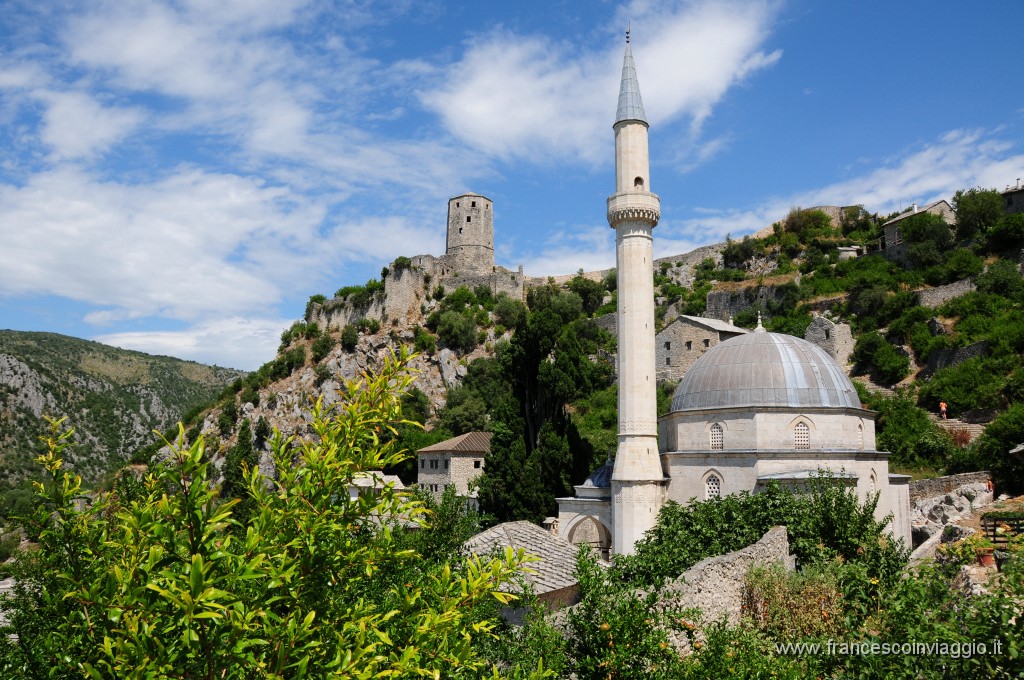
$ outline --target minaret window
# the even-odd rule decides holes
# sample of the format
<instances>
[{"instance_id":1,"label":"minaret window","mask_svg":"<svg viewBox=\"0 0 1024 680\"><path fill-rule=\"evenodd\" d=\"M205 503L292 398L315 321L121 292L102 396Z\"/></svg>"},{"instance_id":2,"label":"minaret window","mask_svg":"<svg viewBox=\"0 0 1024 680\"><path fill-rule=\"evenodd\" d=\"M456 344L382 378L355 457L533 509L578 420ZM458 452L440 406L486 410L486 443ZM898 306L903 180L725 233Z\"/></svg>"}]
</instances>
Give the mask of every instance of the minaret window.
<instances>
[{"instance_id":1,"label":"minaret window","mask_svg":"<svg viewBox=\"0 0 1024 680\"><path fill-rule=\"evenodd\" d=\"M711 450L723 450L724 446L724 432L722 426L716 422L710 429L710 446Z\"/></svg>"},{"instance_id":2,"label":"minaret window","mask_svg":"<svg viewBox=\"0 0 1024 680\"><path fill-rule=\"evenodd\" d=\"M634 188L641 189L645 188L644 187L644 181L642 177L636 177L634 181Z\"/></svg>"},{"instance_id":3,"label":"minaret window","mask_svg":"<svg viewBox=\"0 0 1024 680\"><path fill-rule=\"evenodd\" d=\"M802 450L806 450L810 449L809 434L809 428L806 423L800 422L794 427L794 433L795 449Z\"/></svg>"},{"instance_id":4,"label":"minaret window","mask_svg":"<svg viewBox=\"0 0 1024 680\"><path fill-rule=\"evenodd\" d=\"M717 475L711 474L706 481L706 499L719 498L721 497L721 481Z\"/></svg>"}]
</instances>

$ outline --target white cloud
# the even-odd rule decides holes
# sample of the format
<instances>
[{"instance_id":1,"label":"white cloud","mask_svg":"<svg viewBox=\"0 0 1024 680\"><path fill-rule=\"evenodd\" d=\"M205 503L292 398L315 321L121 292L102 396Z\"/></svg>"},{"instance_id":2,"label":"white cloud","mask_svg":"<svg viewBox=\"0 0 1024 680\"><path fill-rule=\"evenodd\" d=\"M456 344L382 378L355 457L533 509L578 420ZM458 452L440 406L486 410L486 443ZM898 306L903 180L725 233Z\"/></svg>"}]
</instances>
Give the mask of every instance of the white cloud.
<instances>
[{"instance_id":1,"label":"white cloud","mask_svg":"<svg viewBox=\"0 0 1024 680\"><path fill-rule=\"evenodd\" d=\"M282 331L290 325L290 320L267 318L248 318L232 317L202 323L181 331L129 332L100 335L91 339L108 345L160 355L168 355L200 362L247 370L253 370L275 357Z\"/></svg>"},{"instance_id":2,"label":"white cloud","mask_svg":"<svg viewBox=\"0 0 1024 680\"><path fill-rule=\"evenodd\" d=\"M130 185L96 181L83 172L66 169L36 175L23 187L0 186L0 217L4 246L0 251L0 293L7 295L52 294L111 308L119 314L195 319L211 313L239 313L263 308L281 299L281 286L305 264L317 259L316 236L324 211L313 199L295 197L287 188L266 186L259 180L184 168L167 178L149 185ZM297 257L270 258L263 250L293 251Z\"/></svg>"},{"instance_id":3,"label":"white cloud","mask_svg":"<svg viewBox=\"0 0 1024 680\"><path fill-rule=\"evenodd\" d=\"M614 233L606 224L605 226L582 226L553 232L543 245L530 244L530 253L524 256L524 272L530 276L542 276L572 274L582 267L584 271L593 271L614 268L616 260Z\"/></svg>"},{"instance_id":4,"label":"white cloud","mask_svg":"<svg viewBox=\"0 0 1024 680\"><path fill-rule=\"evenodd\" d=\"M73 159L91 156L95 153L103 151L129 134L143 122L143 114L140 110L103 106L85 92L38 92L35 96L47 103L47 109L43 117L44 128L42 134L42 141L52 148L54 159Z\"/></svg>"},{"instance_id":5,"label":"white cloud","mask_svg":"<svg viewBox=\"0 0 1024 680\"><path fill-rule=\"evenodd\" d=\"M608 104L615 101L623 49L619 39L596 51L543 39L498 31L470 42L462 59L448 70L444 84L420 94L423 104L437 113L450 133L497 156L526 158L536 162L551 157L576 157L595 164L607 158L608 133L615 111ZM776 11L775 2L636 3L622 10L619 17L632 17L636 40L633 47L648 119L654 124L691 117L693 134L731 86L754 72L774 64L782 53L760 51Z\"/></svg>"},{"instance_id":6,"label":"white cloud","mask_svg":"<svg viewBox=\"0 0 1024 680\"><path fill-rule=\"evenodd\" d=\"M914 202L921 204L940 199L950 199L957 189L976 187L1001 189L1017 177L1024 176L1024 153L1013 154L1014 145L991 131L973 130L952 130L933 142L890 159L885 164L863 175L788 196L769 198L756 208L705 212L701 216L668 224L662 234L697 245L720 242L729 234L735 237L751 233L785 217L791 208L824 205L864 205L868 211L885 214Z\"/></svg>"}]
</instances>

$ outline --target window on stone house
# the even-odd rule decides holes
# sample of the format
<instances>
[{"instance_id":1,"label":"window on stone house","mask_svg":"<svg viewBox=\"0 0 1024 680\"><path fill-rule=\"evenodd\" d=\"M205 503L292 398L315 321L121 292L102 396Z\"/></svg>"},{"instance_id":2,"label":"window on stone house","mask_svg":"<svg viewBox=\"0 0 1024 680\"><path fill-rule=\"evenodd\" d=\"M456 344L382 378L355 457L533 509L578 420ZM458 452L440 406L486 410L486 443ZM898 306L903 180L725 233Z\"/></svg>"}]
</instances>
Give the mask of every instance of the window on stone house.
<instances>
[{"instance_id":1,"label":"window on stone house","mask_svg":"<svg viewBox=\"0 0 1024 680\"><path fill-rule=\"evenodd\" d=\"M721 481L718 476L711 474L706 481L706 499L717 498L721 498Z\"/></svg>"},{"instance_id":2,"label":"window on stone house","mask_svg":"<svg viewBox=\"0 0 1024 680\"><path fill-rule=\"evenodd\" d=\"M665 350L670 350L671 348L671 343L670 341L666 341L665 340L664 345Z\"/></svg>"},{"instance_id":3,"label":"window on stone house","mask_svg":"<svg viewBox=\"0 0 1024 680\"><path fill-rule=\"evenodd\" d=\"M716 422L710 429L710 448L713 450L723 450L724 446L724 432L722 426Z\"/></svg>"},{"instance_id":4,"label":"window on stone house","mask_svg":"<svg viewBox=\"0 0 1024 680\"><path fill-rule=\"evenodd\" d=\"M479 469L481 466L482 461L480 460L474 460L474 468Z\"/></svg>"},{"instance_id":5,"label":"window on stone house","mask_svg":"<svg viewBox=\"0 0 1024 680\"><path fill-rule=\"evenodd\" d=\"M450 461L446 460L444 462L444 469L447 470L449 469L449 462Z\"/></svg>"},{"instance_id":6,"label":"window on stone house","mask_svg":"<svg viewBox=\"0 0 1024 680\"><path fill-rule=\"evenodd\" d=\"M457 208L460 207L460 202L457 202L456 205Z\"/></svg>"},{"instance_id":7,"label":"window on stone house","mask_svg":"<svg viewBox=\"0 0 1024 680\"><path fill-rule=\"evenodd\" d=\"M476 201L471 201L471 207L476 207Z\"/></svg>"},{"instance_id":8,"label":"window on stone house","mask_svg":"<svg viewBox=\"0 0 1024 680\"><path fill-rule=\"evenodd\" d=\"M687 341L686 340L685 345L686 350L692 350L692 341Z\"/></svg>"},{"instance_id":9,"label":"window on stone house","mask_svg":"<svg viewBox=\"0 0 1024 680\"><path fill-rule=\"evenodd\" d=\"M427 462L423 459L421 459L421 469L425 469L426 463Z\"/></svg>"},{"instance_id":10,"label":"window on stone house","mask_svg":"<svg viewBox=\"0 0 1024 680\"><path fill-rule=\"evenodd\" d=\"M703 341L703 345L706 349L707 348L710 346L710 340L706 338Z\"/></svg>"},{"instance_id":11,"label":"window on stone house","mask_svg":"<svg viewBox=\"0 0 1024 680\"><path fill-rule=\"evenodd\" d=\"M794 433L795 449L802 450L807 450L810 448L809 437L809 428L806 423L800 422L794 427Z\"/></svg>"},{"instance_id":12,"label":"window on stone house","mask_svg":"<svg viewBox=\"0 0 1024 680\"><path fill-rule=\"evenodd\" d=\"M466 221L468 223L472 222L471 221L471 216L467 216Z\"/></svg>"},{"instance_id":13,"label":"window on stone house","mask_svg":"<svg viewBox=\"0 0 1024 680\"><path fill-rule=\"evenodd\" d=\"M825 332L825 338L826 340L830 339L830 330L826 329Z\"/></svg>"},{"instance_id":14,"label":"window on stone house","mask_svg":"<svg viewBox=\"0 0 1024 680\"><path fill-rule=\"evenodd\" d=\"M671 357L666 357L665 363L667 364L665 365L671 365Z\"/></svg>"}]
</instances>

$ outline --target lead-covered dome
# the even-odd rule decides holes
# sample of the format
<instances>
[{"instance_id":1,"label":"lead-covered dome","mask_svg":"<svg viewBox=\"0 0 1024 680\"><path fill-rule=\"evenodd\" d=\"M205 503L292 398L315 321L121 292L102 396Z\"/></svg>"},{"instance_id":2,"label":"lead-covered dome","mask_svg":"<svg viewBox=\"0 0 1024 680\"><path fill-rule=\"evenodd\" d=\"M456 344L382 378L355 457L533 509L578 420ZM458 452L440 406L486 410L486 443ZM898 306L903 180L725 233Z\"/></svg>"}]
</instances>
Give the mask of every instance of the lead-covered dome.
<instances>
[{"instance_id":1,"label":"lead-covered dome","mask_svg":"<svg viewBox=\"0 0 1024 680\"><path fill-rule=\"evenodd\" d=\"M675 391L671 411L743 407L834 408L861 408L860 399L851 381L835 361L823 350L810 342L788 335L761 331L738 336L715 345L694 362Z\"/></svg>"}]
</instances>

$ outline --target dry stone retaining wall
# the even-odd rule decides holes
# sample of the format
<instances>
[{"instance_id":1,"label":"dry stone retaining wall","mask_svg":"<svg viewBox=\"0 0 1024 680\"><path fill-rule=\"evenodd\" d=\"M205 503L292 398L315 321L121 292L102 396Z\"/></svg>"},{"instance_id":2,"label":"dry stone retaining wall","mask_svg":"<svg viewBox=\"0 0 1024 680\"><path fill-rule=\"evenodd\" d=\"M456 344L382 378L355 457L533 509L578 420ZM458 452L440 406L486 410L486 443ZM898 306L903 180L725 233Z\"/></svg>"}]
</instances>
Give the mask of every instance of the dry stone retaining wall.
<instances>
[{"instance_id":1,"label":"dry stone retaining wall","mask_svg":"<svg viewBox=\"0 0 1024 680\"><path fill-rule=\"evenodd\" d=\"M779 564L791 569L794 565L790 556L787 530L783 525L771 529L757 542L743 549L724 555L705 559L695 565L665 587L660 605L666 608L700 608L706 623L727 619L730 625L735 625L740 621L746 575L752 568Z\"/></svg>"},{"instance_id":2,"label":"dry stone retaining wall","mask_svg":"<svg viewBox=\"0 0 1024 680\"><path fill-rule=\"evenodd\" d=\"M948 284L931 288L923 289L916 291L919 304L933 309L952 299L976 290L976 287L973 281L969 279L964 279Z\"/></svg>"}]
</instances>

